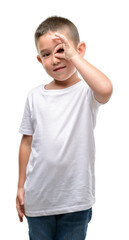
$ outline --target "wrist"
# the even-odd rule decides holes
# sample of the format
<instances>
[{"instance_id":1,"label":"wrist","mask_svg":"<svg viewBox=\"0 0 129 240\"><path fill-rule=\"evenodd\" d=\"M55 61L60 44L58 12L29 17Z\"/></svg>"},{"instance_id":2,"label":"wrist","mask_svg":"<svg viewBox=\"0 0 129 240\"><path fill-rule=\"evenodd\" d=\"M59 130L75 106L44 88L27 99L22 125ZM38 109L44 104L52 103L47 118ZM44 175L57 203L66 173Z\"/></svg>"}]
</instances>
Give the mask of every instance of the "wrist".
<instances>
[{"instance_id":1,"label":"wrist","mask_svg":"<svg viewBox=\"0 0 129 240\"><path fill-rule=\"evenodd\" d=\"M75 63L79 61L77 60L80 60L82 58L78 52L76 52L70 59L70 60L73 64L77 64Z\"/></svg>"},{"instance_id":2,"label":"wrist","mask_svg":"<svg viewBox=\"0 0 129 240\"><path fill-rule=\"evenodd\" d=\"M18 195L24 192L24 187L18 187L17 190L17 195Z\"/></svg>"},{"instance_id":3,"label":"wrist","mask_svg":"<svg viewBox=\"0 0 129 240\"><path fill-rule=\"evenodd\" d=\"M24 182L18 182L18 184L17 188L19 189L23 189L24 187Z\"/></svg>"},{"instance_id":4,"label":"wrist","mask_svg":"<svg viewBox=\"0 0 129 240\"><path fill-rule=\"evenodd\" d=\"M18 189L21 189L25 187L23 186L19 186L18 184Z\"/></svg>"},{"instance_id":5,"label":"wrist","mask_svg":"<svg viewBox=\"0 0 129 240\"><path fill-rule=\"evenodd\" d=\"M25 192L24 187L20 187L20 189L18 186L17 191L17 195L21 194Z\"/></svg>"}]
</instances>

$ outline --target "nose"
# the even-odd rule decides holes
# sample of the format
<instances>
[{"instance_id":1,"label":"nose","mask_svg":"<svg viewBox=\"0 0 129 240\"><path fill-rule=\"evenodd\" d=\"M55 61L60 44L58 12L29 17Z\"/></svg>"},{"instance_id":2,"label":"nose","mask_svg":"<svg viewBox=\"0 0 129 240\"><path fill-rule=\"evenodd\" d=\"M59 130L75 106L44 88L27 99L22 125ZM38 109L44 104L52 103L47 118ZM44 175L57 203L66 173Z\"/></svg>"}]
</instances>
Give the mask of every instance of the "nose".
<instances>
[{"instance_id":1,"label":"nose","mask_svg":"<svg viewBox=\"0 0 129 240\"><path fill-rule=\"evenodd\" d=\"M51 61L52 65L58 65L56 64L60 63L60 59L55 57L53 53Z\"/></svg>"}]
</instances>

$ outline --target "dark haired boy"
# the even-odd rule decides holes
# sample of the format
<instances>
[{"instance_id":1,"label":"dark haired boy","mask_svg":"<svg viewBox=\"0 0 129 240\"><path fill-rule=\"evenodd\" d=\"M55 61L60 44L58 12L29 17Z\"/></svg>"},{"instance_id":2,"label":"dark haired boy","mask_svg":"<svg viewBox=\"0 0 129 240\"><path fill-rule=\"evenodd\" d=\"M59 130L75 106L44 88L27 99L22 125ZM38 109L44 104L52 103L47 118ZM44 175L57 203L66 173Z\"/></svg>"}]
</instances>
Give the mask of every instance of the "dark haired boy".
<instances>
[{"instance_id":1,"label":"dark haired boy","mask_svg":"<svg viewBox=\"0 0 129 240\"><path fill-rule=\"evenodd\" d=\"M86 236L87 227L92 215L92 207L95 202L95 173L94 169L95 153L94 130L96 123L96 118L99 106L106 103L110 99L112 92L112 85L109 79L100 71L84 59L86 48L86 44L80 40L77 28L72 22L65 18L55 16L46 19L43 23L40 24L35 33L35 41L38 52L37 58L43 67L53 80L48 84L42 84L29 92L26 101L23 118L19 130L23 135L21 142L19 153L19 175L18 188L16 200L16 205L20 221L23 222L23 214L26 216L29 227L29 235L31 240L61 240L65 239L70 240L74 239L84 240ZM82 77L81 80L78 75L78 71Z\"/></svg>"}]
</instances>

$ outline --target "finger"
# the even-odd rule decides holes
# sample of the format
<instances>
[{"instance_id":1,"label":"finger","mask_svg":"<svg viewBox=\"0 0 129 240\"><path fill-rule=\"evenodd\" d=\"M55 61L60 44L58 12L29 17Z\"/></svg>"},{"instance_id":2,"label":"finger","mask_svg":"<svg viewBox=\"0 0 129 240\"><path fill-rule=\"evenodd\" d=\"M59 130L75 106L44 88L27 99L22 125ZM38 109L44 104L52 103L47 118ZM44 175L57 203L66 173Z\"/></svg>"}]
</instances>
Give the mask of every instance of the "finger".
<instances>
[{"instance_id":1,"label":"finger","mask_svg":"<svg viewBox=\"0 0 129 240\"><path fill-rule=\"evenodd\" d=\"M18 202L16 206L19 216L22 217L23 217L24 209L24 205L20 205Z\"/></svg>"},{"instance_id":2,"label":"finger","mask_svg":"<svg viewBox=\"0 0 129 240\"><path fill-rule=\"evenodd\" d=\"M55 57L58 58L65 58L65 53L63 48L58 48L60 49L56 49L56 51L54 53Z\"/></svg>"},{"instance_id":3,"label":"finger","mask_svg":"<svg viewBox=\"0 0 129 240\"><path fill-rule=\"evenodd\" d=\"M21 207L21 211L25 216L25 212L24 203Z\"/></svg>"},{"instance_id":4,"label":"finger","mask_svg":"<svg viewBox=\"0 0 129 240\"><path fill-rule=\"evenodd\" d=\"M58 54L55 54L55 57L59 59L65 59L65 55L60 53L56 53Z\"/></svg>"},{"instance_id":5,"label":"finger","mask_svg":"<svg viewBox=\"0 0 129 240\"><path fill-rule=\"evenodd\" d=\"M63 42L58 38L54 37L54 38L51 39L53 40L59 43L59 44Z\"/></svg>"},{"instance_id":6,"label":"finger","mask_svg":"<svg viewBox=\"0 0 129 240\"><path fill-rule=\"evenodd\" d=\"M18 210L18 213L20 217L23 217L23 211L20 207L16 210Z\"/></svg>"},{"instance_id":7,"label":"finger","mask_svg":"<svg viewBox=\"0 0 129 240\"><path fill-rule=\"evenodd\" d=\"M60 58L64 58L65 56L64 48L63 44L58 44L60 45L57 45L54 51L54 53L55 57Z\"/></svg>"},{"instance_id":8,"label":"finger","mask_svg":"<svg viewBox=\"0 0 129 240\"><path fill-rule=\"evenodd\" d=\"M20 222L23 222L23 217L22 217L19 215L18 214Z\"/></svg>"},{"instance_id":9,"label":"finger","mask_svg":"<svg viewBox=\"0 0 129 240\"><path fill-rule=\"evenodd\" d=\"M52 39L52 40L57 41L59 42L57 43L62 43L61 39L58 37L53 36Z\"/></svg>"},{"instance_id":10,"label":"finger","mask_svg":"<svg viewBox=\"0 0 129 240\"><path fill-rule=\"evenodd\" d=\"M55 33L53 37L52 35L52 39L55 40L62 42L67 45L68 45L68 40L67 40L65 36L64 38L64 35L56 33Z\"/></svg>"},{"instance_id":11,"label":"finger","mask_svg":"<svg viewBox=\"0 0 129 240\"><path fill-rule=\"evenodd\" d=\"M23 215L25 211L24 208L24 200L23 196L22 198L17 196L16 199L16 207L18 214L20 222L23 222Z\"/></svg>"},{"instance_id":12,"label":"finger","mask_svg":"<svg viewBox=\"0 0 129 240\"><path fill-rule=\"evenodd\" d=\"M63 52L64 51L64 47L63 44L59 44L55 47L54 54L56 53Z\"/></svg>"},{"instance_id":13,"label":"finger","mask_svg":"<svg viewBox=\"0 0 129 240\"><path fill-rule=\"evenodd\" d=\"M59 38L57 39L60 39L63 43L68 44L68 40L67 39L64 35L57 33L55 33L55 36Z\"/></svg>"},{"instance_id":14,"label":"finger","mask_svg":"<svg viewBox=\"0 0 129 240\"><path fill-rule=\"evenodd\" d=\"M19 220L22 222L23 220L23 213L17 208Z\"/></svg>"}]
</instances>

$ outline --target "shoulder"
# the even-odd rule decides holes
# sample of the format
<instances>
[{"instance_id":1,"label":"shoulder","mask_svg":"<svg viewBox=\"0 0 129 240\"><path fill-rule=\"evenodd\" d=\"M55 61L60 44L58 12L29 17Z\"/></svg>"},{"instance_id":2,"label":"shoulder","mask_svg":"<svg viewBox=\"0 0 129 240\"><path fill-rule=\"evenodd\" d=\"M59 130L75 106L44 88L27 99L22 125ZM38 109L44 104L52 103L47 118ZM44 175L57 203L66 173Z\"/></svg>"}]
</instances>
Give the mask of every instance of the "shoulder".
<instances>
[{"instance_id":1,"label":"shoulder","mask_svg":"<svg viewBox=\"0 0 129 240\"><path fill-rule=\"evenodd\" d=\"M41 84L33 88L28 92L27 97L29 99L33 98L33 96L37 95L38 93L38 96L40 91L41 93L41 89L43 86L43 84Z\"/></svg>"},{"instance_id":2,"label":"shoulder","mask_svg":"<svg viewBox=\"0 0 129 240\"><path fill-rule=\"evenodd\" d=\"M86 82L87 81L83 80L83 86L85 90L86 96L88 100L88 101L90 104L91 108L97 108L102 105L104 104L100 102L98 102L98 101L95 97L94 92L89 86Z\"/></svg>"}]
</instances>

